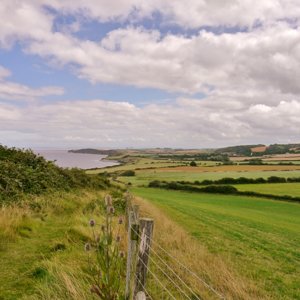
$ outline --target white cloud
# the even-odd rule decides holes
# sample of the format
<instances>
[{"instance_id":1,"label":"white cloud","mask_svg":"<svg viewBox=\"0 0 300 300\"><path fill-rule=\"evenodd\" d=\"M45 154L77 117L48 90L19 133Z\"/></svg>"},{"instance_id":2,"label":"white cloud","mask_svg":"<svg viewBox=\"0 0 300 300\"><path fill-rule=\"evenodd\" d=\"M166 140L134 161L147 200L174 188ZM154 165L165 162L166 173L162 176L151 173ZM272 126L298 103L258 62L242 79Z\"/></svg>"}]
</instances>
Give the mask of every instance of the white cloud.
<instances>
[{"instance_id":1,"label":"white cloud","mask_svg":"<svg viewBox=\"0 0 300 300\"><path fill-rule=\"evenodd\" d=\"M208 105L213 99L198 100L194 99L182 99L173 104L152 104L142 108L125 102L112 102L101 100L61 102L53 104L43 104L33 103L26 107L17 108L12 106L0 107L0 133L12 131L17 133L3 138L6 143L22 146L30 145L35 146L49 146L53 145L69 147L89 146L106 147L126 147L130 146L141 147L165 146L176 147L215 147L218 140L218 146L244 143L296 141L299 136L298 131L300 124L300 102L295 100L282 101L274 106L268 106L264 104L247 105L242 109L233 109L229 106L218 110Z\"/></svg>"},{"instance_id":2,"label":"white cloud","mask_svg":"<svg viewBox=\"0 0 300 300\"><path fill-rule=\"evenodd\" d=\"M126 20L137 21L144 17L151 17L154 13L159 12L164 22L177 24L182 27L194 28L198 28L202 26L242 26L251 27L258 23L273 22L279 19L289 18L290 19L299 19L300 9L298 0L225 0L184 0L153 0L149 1L141 0L120 0L116 1L102 0L88 0L84 1L80 0L42 0L36 2L45 4L66 13L72 13L83 14L87 17L103 21L116 20Z\"/></svg>"},{"instance_id":3,"label":"white cloud","mask_svg":"<svg viewBox=\"0 0 300 300\"><path fill-rule=\"evenodd\" d=\"M149 87L188 93L206 92L210 86L224 90L275 89L285 93L300 93L300 88L298 82L300 75L300 28L292 28L285 24L280 24L275 26L259 29L245 33L218 35L204 31L190 38L181 36L168 35L161 38L159 31L147 31L141 28L133 28L119 29L111 32L99 43L88 41L79 41L73 37L65 36L59 33L52 34L51 38L32 42L27 48L27 52L54 59L60 64L74 64L78 66L78 75L93 82L101 82L125 84L141 87Z\"/></svg>"},{"instance_id":4,"label":"white cloud","mask_svg":"<svg viewBox=\"0 0 300 300\"><path fill-rule=\"evenodd\" d=\"M10 71L0 65L0 100L21 100L26 101L35 99L40 97L52 95L61 95L64 93L64 89L60 87L50 86L43 87L34 89L28 86L9 81L6 79L11 75Z\"/></svg>"},{"instance_id":5,"label":"white cloud","mask_svg":"<svg viewBox=\"0 0 300 300\"><path fill-rule=\"evenodd\" d=\"M59 65L76 65L78 76L94 82L114 83L156 88L187 93L205 92L212 86L218 89L240 89L244 91L250 89L277 89L284 93L300 93L300 88L297 80L300 76L300 29L297 25L282 21L274 23L277 18L284 19L300 16L299 9L295 1L254 1L225 1L201 1L188 0L188 4L181 1L156 1L150 2L133 0L129 1L56 1L35 1L30 3L21 1L16 4L5 0L0 10L3 23L0 30L0 40L5 47L15 40L23 41L26 52L47 58ZM189 20L202 20L203 25L210 25L209 19L215 19L217 26L224 24L231 25L240 25L239 20L265 21L264 26L245 32L218 35L212 32L201 31L193 37L173 35L162 36L159 31L148 31L140 27L121 28L110 32L99 43L75 38L71 33L52 31L54 16L42 8L42 4L57 8L64 12L87 14L94 18L113 18L117 16L129 16L133 8L138 12L152 12L158 10L167 15L171 15L175 18L178 14L186 15ZM226 24L225 18L233 20L238 24ZM186 9L193 9L193 14L182 8L183 4ZM179 22L181 26L185 26L185 21ZM177 17L180 21L183 17Z\"/></svg>"},{"instance_id":6,"label":"white cloud","mask_svg":"<svg viewBox=\"0 0 300 300\"><path fill-rule=\"evenodd\" d=\"M200 92L206 93L207 97L201 100L193 99L187 96L172 104L152 104L141 108L125 102L112 102L101 100L60 102L52 104L27 103L23 108L0 103L0 129L4 135L8 132L17 133L5 138L9 143L22 144L22 132L27 142L37 146L54 144L61 145L76 145L80 144L106 146L168 146L203 147L226 144L268 142L297 140L298 136L300 108L300 28L299 24L300 8L296 0L239 1L235 0L226 1L216 0L158 1L124 0L116 1L92 0L86 1L72 0L11 1L3 0L0 7L0 15L2 22L0 29L0 47L10 48L17 40L26 53L40 56L60 66L70 65L77 75L94 83L112 83L161 89L172 92L180 92L190 95ZM101 40L97 42L77 38L73 33L80 26L75 22L72 30L53 31L54 17L43 5L47 5L67 14L71 13L88 19L130 21L132 26L111 31ZM219 34L202 30L192 36L168 34L163 36L159 30L145 30L139 22L143 16L150 16L155 12L162 14L163 22L175 23L182 28L199 28L203 26L246 26L246 31ZM8 80L9 71L0 67L0 98L28 100L48 95L61 95L63 90L57 87L31 88Z\"/></svg>"}]
</instances>

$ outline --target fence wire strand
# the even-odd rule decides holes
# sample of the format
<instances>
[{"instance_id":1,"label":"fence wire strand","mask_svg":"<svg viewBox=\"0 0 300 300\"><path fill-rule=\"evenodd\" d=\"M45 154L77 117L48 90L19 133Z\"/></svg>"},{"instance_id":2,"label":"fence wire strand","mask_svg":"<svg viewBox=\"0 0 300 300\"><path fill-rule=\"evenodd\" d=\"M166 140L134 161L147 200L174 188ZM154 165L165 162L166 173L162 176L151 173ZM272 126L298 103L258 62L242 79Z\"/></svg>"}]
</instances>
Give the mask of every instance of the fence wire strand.
<instances>
[{"instance_id":1,"label":"fence wire strand","mask_svg":"<svg viewBox=\"0 0 300 300\"><path fill-rule=\"evenodd\" d=\"M199 281L208 289L213 293L221 299L224 300L227 299L217 291L210 285L195 273L189 269L175 257L162 247L153 239L151 239L151 242L157 246L160 249L171 258L180 266L193 276L195 278ZM141 237L140 233L139 233L133 229L134 232L141 238ZM170 266L169 268L175 273L176 273ZM184 282L181 278L177 275L180 279L183 283ZM155 252L151 246L151 251ZM198 298L200 297L196 295ZM194 292L193 293L195 296Z\"/></svg>"},{"instance_id":2,"label":"fence wire strand","mask_svg":"<svg viewBox=\"0 0 300 300\"><path fill-rule=\"evenodd\" d=\"M141 260L142 263L148 271L153 277L171 297L172 299L176 300L176 299L172 293L170 292L168 288L163 285L159 279L154 273L154 272L151 271L145 263Z\"/></svg>"}]
</instances>

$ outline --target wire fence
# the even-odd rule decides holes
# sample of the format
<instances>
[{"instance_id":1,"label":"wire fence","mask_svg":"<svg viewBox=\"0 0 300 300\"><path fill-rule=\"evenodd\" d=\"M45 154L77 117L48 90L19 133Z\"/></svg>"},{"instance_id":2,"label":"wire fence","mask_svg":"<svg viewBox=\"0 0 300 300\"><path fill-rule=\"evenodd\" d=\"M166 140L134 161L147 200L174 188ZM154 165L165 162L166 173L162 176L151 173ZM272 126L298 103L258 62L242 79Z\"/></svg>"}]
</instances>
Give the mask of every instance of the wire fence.
<instances>
[{"instance_id":1,"label":"wire fence","mask_svg":"<svg viewBox=\"0 0 300 300\"><path fill-rule=\"evenodd\" d=\"M131 226L131 222L129 220L129 230L138 237L139 246L131 262L130 275L134 279L135 285L139 285L145 294L147 299L172 299L205 300L200 291L204 289L209 293L213 295L215 299L227 299L210 284L189 268L175 256L171 254L155 240L149 236L145 237L144 230L136 226ZM128 212L134 211L134 223L139 223L140 219L138 217L137 207L133 208L130 201L128 204ZM141 257L140 253L145 246L144 243L146 244L146 249L148 246L148 251L143 252ZM196 284L190 285L188 278L193 280ZM136 269L142 270L142 281L141 278L141 274L137 273ZM188 275L183 278L183 271ZM137 265L141 266L138 269Z\"/></svg>"}]
</instances>

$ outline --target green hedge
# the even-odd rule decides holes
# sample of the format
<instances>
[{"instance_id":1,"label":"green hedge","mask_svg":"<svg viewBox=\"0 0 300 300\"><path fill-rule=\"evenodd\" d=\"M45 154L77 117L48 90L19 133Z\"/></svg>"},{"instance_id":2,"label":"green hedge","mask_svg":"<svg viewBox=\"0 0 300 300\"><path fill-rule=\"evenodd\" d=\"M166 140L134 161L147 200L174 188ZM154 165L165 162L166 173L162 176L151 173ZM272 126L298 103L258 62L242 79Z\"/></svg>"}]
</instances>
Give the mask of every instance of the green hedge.
<instances>
[{"instance_id":1,"label":"green hedge","mask_svg":"<svg viewBox=\"0 0 300 300\"><path fill-rule=\"evenodd\" d=\"M123 172L118 176L135 176L135 171L133 170L127 170Z\"/></svg>"},{"instance_id":2,"label":"green hedge","mask_svg":"<svg viewBox=\"0 0 300 300\"><path fill-rule=\"evenodd\" d=\"M98 188L103 188L109 186L109 180L105 177L100 175L92 176L86 174L83 170L77 169L64 169L57 166L52 162L47 161L42 157L35 154L30 150L23 150L5 147L0 145L0 203L13 201L18 199L25 194L31 194L36 195L44 193L51 190L69 190L73 188L83 187Z\"/></svg>"},{"instance_id":3,"label":"green hedge","mask_svg":"<svg viewBox=\"0 0 300 300\"><path fill-rule=\"evenodd\" d=\"M193 185L190 185L177 182L165 182L156 180L149 182L148 187L154 188L158 188L176 190L187 191L192 192L209 193L220 194L235 195L252 196L256 197L265 198L276 200L283 200L296 202L300 202L300 197L295 197L287 195L281 195L265 194L249 191L238 191L234 186L228 185L208 185L204 187L197 187Z\"/></svg>"}]
</instances>

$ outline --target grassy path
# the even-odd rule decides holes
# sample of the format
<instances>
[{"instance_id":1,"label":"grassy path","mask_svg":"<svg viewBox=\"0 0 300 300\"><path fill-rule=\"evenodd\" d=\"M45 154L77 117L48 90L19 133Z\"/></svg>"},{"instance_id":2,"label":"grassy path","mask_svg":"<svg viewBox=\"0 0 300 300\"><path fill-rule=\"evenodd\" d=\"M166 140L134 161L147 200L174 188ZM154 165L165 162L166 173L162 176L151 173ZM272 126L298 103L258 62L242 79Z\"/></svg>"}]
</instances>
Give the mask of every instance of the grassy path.
<instances>
[{"instance_id":1,"label":"grassy path","mask_svg":"<svg viewBox=\"0 0 300 300\"><path fill-rule=\"evenodd\" d=\"M300 204L252 198L231 196L199 194L143 188L134 188L135 194L149 200L184 228L212 253L220 254L226 262L233 263L240 276L245 276L256 283L263 295L263 299L300 299L300 221Z\"/></svg>"}]
</instances>

